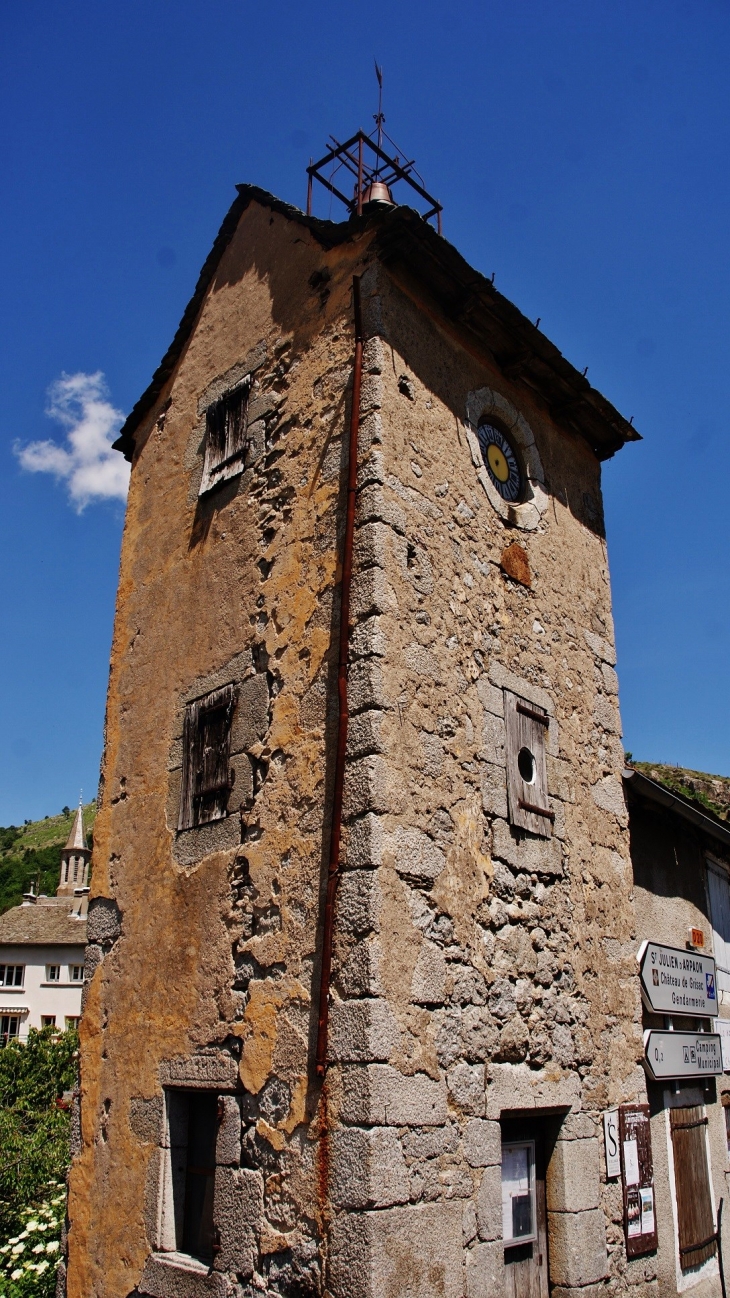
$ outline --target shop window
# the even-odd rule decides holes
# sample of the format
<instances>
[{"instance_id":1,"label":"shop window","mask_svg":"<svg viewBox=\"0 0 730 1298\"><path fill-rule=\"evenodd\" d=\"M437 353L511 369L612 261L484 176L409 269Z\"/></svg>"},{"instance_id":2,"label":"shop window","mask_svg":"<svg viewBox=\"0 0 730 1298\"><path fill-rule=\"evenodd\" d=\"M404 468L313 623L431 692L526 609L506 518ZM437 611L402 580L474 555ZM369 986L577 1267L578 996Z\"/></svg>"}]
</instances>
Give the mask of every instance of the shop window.
<instances>
[{"instance_id":1,"label":"shop window","mask_svg":"<svg viewBox=\"0 0 730 1298\"><path fill-rule=\"evenodd\" d=\"M537 1236L535 1178L535 1141L523 1141L502 1145L502 1171L501 1175L502 1197L503 1239L506 1247L533 1242Z\"/></svg>"},{"instance_id":2,"label":"shop window","mask_svg":"<svg viewBox=\"0 0 730 1298\"><path fill-rule=\"evenodd\" d=\"M716 1232L707 1156L707 1119L702 1106L670 1108L669 1112L674 1171L680 1265L684 1272L702 1264L716 1252Z\"/></svg>"},{"instance_id":3,"label":"shop window","mask_svg":"<svg viewBox=\"0 0 730 1298\"><path fill-rule=\"evenodd\" d=\"M227 813L228 800L233 781L230 760L231 727L236 700L236 691L234 685L229 685L187 705L185 714L183 737L183 764L180 812L178 829L182 830L223 818Z\"/></svg>"},{"instance_id":4,"label":"shop window","mask_svg":"<svg viewBox=\"0 0 730 1298\"><path fill-rule=\"evenodd\" d=\"M505 1298L548 1298L549 1281L544 1146L544 1130L540 1121L503 1121L502 1128L501 1170L502 1217L505 1277Z\"/></svg>"},{"instance_id":5,"label":"shop window","mask_svg":"<svg viewBox=\"0 0 730 1298\"><path fill-rule=\"evenodd\" d=\"M18 965L2 964L0 967L0 987L19 987L23 985L24 977L24 965Z\"/></svg>"},{"instance_id":6,"label":"shop window","mask_svg":"<svg viewBox=\"0 0 730 1298\"><path fill-rule=\"evenodd\" d=\"M544 710L505 690L504 695L509 805L509 815L511 823L541 837L551 837L554 815L549 805L546 760L546 745L549 717Z\"/></svg>"},{"instance_id":7,"label":"shop window","mask_svg":"<svg viewBox=\"0 0 730 1298\"><path fill-rule=\"evenodd\" d=\"M242 472L245 466L245 459L247 435L247 414L250 389L250 377L241 383L208 408L206 415L205 459L200 491L201 495L210 490L218 484Z\"/></svg>"}]
</instances>

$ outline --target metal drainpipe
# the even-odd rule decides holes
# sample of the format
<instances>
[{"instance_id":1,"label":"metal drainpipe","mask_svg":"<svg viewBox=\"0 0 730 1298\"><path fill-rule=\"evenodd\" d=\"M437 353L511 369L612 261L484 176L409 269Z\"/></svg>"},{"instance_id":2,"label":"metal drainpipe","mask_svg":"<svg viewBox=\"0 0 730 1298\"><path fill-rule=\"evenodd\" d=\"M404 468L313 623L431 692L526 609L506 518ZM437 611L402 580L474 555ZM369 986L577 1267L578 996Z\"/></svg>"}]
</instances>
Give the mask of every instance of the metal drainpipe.
<instances>
[{"instance_id":1,"label":"metal drainpipe","mask_svg":"<svg viewBox=\"0 0 730 1298\"><path fill-rule=\"evenodd\" d=\"M358 446L363 353L363 340L359 275L353 278L353 299L355 334L355 349L349 442L346 520L342 563L338 672L339 721L334 780L330 842L324 922L316 1059L317 1076L323 1078L326 1073L330 987L335 899L339 872L343 795L348 725L349 622L358 461Z\"/></svg>"}]
</instances>

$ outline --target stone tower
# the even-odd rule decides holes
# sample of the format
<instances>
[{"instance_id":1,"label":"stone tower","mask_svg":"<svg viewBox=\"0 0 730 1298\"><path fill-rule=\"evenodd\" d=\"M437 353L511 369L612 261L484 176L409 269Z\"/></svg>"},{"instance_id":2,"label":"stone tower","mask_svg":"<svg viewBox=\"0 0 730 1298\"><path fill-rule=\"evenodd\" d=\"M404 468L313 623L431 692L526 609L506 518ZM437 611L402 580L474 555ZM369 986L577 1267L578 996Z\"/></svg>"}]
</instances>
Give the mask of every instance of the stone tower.
<instances>
[{"instance_id":1,"label":"stone tower","mask_svg":"<svg viewBox=\"0 0 730 1298\"><path fill-rule=\"evenodd\" d=\"M60 879L57 896L73 896L75 890L88 887L89 865L92 853L87 846L83 823L83 809L79 802L68 839L61 853Z\"/></svg>"},{"instance_id":2,"label":"stone tower","mask_svg":"<svg viewBox=\"0 0 730 1298\"><path fill-rule=\"evenodd\" d=\"M82 1043L81 1137L70 1178L68 1292L74 1298L325 1295L341 1298L484 1298L504 1293L651 1292L642 1261L627 1261L598 1147L600 1110L645 1094L632 921L614 642L600 484L601 463L637 434L540 331L411 209L383 204L339 224L316 220L251 186L240 186L171 346L116 443L133 464L121 561L94 860ZM349 616L340 656L340 594L348 564L348 499L355 503ZM332 835L341 832L340 871L328 947L327 877ZM349 710L341 816L337 791L339 717Z\"/></svg>"}]
</instances>

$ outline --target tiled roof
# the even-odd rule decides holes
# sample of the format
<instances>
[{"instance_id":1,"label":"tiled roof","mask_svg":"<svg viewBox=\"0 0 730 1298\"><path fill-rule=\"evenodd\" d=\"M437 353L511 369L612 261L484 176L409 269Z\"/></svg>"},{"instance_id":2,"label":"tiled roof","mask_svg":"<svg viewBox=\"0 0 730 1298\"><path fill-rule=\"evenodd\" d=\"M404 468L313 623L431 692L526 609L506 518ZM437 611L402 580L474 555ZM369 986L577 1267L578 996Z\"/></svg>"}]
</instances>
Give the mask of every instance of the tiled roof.
<instances>
[{"instance_id":1,"label":"tiled roof","mask_svg":"<svg viewBox=\"0 0 730 1298\"><path fill-rule=\"evenodd\" d=\"M86 918L81 919L71 916L68 898L54 898L32 904L17 906L0 916L0 944L23 944L44 945L48 944L85 945L87 929Z\"/></svg>"}]
</instances>

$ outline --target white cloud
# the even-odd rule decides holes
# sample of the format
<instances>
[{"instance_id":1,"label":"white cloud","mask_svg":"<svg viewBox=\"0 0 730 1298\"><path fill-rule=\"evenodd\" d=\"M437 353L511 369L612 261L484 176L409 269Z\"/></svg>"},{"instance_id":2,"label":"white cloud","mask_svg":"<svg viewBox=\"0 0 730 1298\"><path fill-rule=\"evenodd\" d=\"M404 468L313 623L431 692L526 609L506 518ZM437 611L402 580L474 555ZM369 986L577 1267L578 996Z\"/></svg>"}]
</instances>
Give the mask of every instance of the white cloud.
<instances>
[{"instance_id":1,"label":"white cloud","mask_svg":"<svg viewBox=\"0 0 730 1298\"><path fill-rule=\"evenodd\" d=\"M23 468L29 471L50 473L66 484L71 503L81 512L89 503L101 500L126 499L130 467L120 453L111 449L111 445L124 419L123 413L115 408L109 400L103 373L99 371L91 374L81 372L71 375L63 374L49 389L46 413L66 428L66 444L62 445L50 439L15 445L14 449Z\"/></svg>"}]
</instances>

